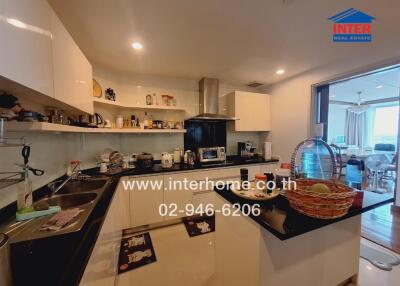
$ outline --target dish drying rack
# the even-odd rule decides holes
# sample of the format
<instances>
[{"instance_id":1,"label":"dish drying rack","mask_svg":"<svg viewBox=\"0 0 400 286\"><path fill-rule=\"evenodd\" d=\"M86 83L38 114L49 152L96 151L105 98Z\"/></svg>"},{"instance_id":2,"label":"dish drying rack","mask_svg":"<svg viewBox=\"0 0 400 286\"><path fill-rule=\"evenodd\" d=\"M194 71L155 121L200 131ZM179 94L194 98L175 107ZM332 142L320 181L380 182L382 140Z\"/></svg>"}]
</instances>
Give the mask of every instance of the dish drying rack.
<instances>
[{"instance_id":1,"label":"dish drying rack","mask_svg":"<svg viewBox=\"0 0 400 286\"><path fill-rule=\"evenodd\" d=\"M17 138L7 137L5 135L5 123L6 119L4 118L0 118L0 147L4 148L5 147L22 147L26 146L26 142L24 137ZM0 172L0 189L2 189L18 183L23 181L24 179L24 172L22 171L20 172Z\"/></svg>"}]
</instances>

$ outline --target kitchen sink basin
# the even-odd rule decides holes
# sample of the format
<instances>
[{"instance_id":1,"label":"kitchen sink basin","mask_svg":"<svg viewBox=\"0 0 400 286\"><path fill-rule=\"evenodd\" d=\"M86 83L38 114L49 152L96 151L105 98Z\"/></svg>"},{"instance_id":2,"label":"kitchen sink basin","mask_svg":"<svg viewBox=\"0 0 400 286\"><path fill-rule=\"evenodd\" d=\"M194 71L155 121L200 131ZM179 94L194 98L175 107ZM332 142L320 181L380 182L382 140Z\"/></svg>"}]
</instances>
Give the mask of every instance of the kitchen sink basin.
<instances>
[{"instance_id":1,"label":"kitchen sink basin","mask_svg":"<svg viewBox=\"0 0 400 286\"><path fill-rule=\"evenodd\" d=\"M55 195L55 196L43 199L33 204L34 207L41 203L46 202L51 206L60 206L62 210L63 209L71 208L76 207L87 204L95 200L98 194L94 193L81 193L79 194L73 194Z\"/></svg>"},{"instance_id":2,"label":"kitchen sink basin","mask_svg":"<svg viewBox=\"0 0 400 286\"><path fill-rule=\"evenodd\" d=\"M66 183L57 193L58 194L68 194L79 193L88 192L102 188L107 182L107 180L103 179L98 180L100 179L94 180L89 179L87 180L72 180ZM58 181L53 183L56 189L62 182L63 181Z\"/></svg>"},{"instance_id":3,"label":"kitchen sink basin","mask_svg":"<svg viewBox=\"0 0 400 286\"><path fill-rule=\"evenodd\" d=\"M57 193L52 196L39 200L32 205L35 207L46 207L47 204L51 206L59 206L63 209L79 208L81 212L64 227L62 229L53 231L42 231L41 228L53 215L48 215L21 222L12 219L5 224L0 226L0 232L8 233L12 242L28 241L36 239L45 238L80 231L103 195L107 187L111 180L103 177L89 178L68 181ZM53 183L57 188L63 181L57 181Z\"/></svg>"}]
</instances>

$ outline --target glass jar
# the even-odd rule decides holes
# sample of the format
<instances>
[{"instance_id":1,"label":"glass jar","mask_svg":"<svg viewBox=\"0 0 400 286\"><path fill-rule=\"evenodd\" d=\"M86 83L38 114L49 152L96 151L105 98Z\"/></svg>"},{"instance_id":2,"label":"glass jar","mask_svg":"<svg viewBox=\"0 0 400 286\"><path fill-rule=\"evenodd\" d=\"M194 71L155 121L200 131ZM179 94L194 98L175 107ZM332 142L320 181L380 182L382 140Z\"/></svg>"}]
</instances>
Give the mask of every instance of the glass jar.
<instances>
[{"instance_id":1,"label":"glass jar","mask_svg":"<svg viewBox=\"0 0 400 286\"><path fill-rule=\"evenodd\" d=\"M260 192L262 192L266 190L266 175L262 174L259 174L255 175L255 189Z\"/></svg>"}]
</instances>

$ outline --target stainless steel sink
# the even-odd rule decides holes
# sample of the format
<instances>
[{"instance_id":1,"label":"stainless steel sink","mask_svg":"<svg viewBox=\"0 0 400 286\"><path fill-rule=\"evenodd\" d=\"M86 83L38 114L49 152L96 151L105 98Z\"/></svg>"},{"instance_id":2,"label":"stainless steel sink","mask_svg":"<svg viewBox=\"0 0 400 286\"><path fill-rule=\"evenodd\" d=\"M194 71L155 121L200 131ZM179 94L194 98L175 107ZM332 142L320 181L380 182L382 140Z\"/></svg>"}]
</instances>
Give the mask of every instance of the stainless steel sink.
<instances>
[{"instance_id":1,"label":"stainless steel sink","mask_svg":"<svg viewBox=\"0 0 400 286\"><path fill-rule=\"evenodd\" d=\"M44 202L48 203L51 206L60 206L62 210L63 209L71 208L73 207L77 207L93 202L96 198L98 196L97 193L78 193L74 194L70 194L56 195L52 197L43 199L33 204L34 207Z\"/></svg>"},{"instance_id":2,"label":"stainless steel sink","mask_svg":"<svg viewBox=\"0 0 400 286\"><path fill-rule=\"evenodd\" d=\"M7 233L10 237L12 242L24 241L53 236L74 232L81 230L111 181L106 179L104 178L95 178L68 182L56 195L42 199L34 203L33 206L36 206L40 203L46 202L51 206L59 206L63 209L75 208L79 208L82 212L76 217L66 226L60 230L56 231L44 231L40 230L41 226L49 220L52 215L45 216L22 222L16 222L15 219L10 221L4 225L0 225L0 232Z\"/></svg>"},{"instance_id":3,"label":"stainless steel sink","mask_svg":"<svg viewBox=\"0 0 400 286\"><path fill-rule=\"evenodd\" d=\"M58 194L66 194L77 193L88 192L102 188L107 182L107 180L105 179L87 179L83 180L72 180L66 183L57 193ZM51 184L56 188L63 182L61 181L57 181Z\"/></svg>"}]
</instances>

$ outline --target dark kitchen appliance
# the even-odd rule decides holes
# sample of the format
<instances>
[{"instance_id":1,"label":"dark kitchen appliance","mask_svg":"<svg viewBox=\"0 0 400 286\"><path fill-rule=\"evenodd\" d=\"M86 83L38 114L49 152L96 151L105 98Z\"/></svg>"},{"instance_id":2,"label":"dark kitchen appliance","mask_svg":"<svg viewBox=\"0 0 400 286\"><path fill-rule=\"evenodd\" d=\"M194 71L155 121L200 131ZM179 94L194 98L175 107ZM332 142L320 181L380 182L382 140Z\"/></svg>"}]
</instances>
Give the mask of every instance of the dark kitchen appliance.
<instances>
[{"instance_id":1,"label":"dark kitchen appliance","mask_svg":"<svg viewBox=\"0 0 400 286\"><path fill-rule=\"evenodd\" d=\"M238 155L243 158L249 158L254 157L256 153L255 154L256 149L255 144L249 141L245 141L247 142L238 142Z\"/></svg>"},{"instance_id":2,"label":"dark kitchen appliance","mask_svg":"<svg viewBox=\"0 0 400 286\"><path fill-rule=\"evenodd\" d=\"M89 115L89 123L88 127L92 127L95 128L103 126L104 122L104 120L102 116L98 113L94 113L94 115Z\"/></svg>"},{"instance_id":3,"label":"dark kitchen appliance","mask_svg":"<svg viewBox=\"0 0 400 286\"><path fill-rule=\"evenodd\" d=\"M145 170L152 169L153 167L154 162L153 161L153 155L148 153L142 153L137 156L137 167L140 169Z\"/></svg>"},{"instance_id":4,"label":"dark kitchen appliance","mask_svg":"<svg viewBox=\"0 0 400 286\"><path fill-rule=\"evenodd\" d=\"M226 121L220 120L203 120L189 119L191 120L186 120L184 124L187 131L184 136L184 150L191 150L197 152L199 148L220 146L226 148Z\"/></svg>"}]
</instances>

